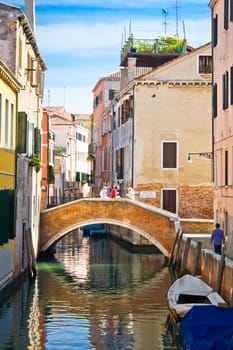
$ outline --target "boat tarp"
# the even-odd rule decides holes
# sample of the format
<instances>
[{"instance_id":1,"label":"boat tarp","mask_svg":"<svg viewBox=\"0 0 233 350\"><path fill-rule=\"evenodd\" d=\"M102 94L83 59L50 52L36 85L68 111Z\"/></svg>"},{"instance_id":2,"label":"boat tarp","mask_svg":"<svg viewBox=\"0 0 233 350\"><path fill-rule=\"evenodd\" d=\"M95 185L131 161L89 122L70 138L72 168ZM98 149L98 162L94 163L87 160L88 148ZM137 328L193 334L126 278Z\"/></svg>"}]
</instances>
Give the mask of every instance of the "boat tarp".
<instances>
[{"instance_id":1,"label":"boat tarp","mask_svg":"<svg viewBox=\"0 0 233 350\"><path fill-rule=\"evenodd\" d=\"M219 307L212 305L204 305L202 306L193 306L189 312L181 319L180 324L182 334L184 341L184 346L191 350L233 350L233 307Z\"/></svg>"}]
</instances>

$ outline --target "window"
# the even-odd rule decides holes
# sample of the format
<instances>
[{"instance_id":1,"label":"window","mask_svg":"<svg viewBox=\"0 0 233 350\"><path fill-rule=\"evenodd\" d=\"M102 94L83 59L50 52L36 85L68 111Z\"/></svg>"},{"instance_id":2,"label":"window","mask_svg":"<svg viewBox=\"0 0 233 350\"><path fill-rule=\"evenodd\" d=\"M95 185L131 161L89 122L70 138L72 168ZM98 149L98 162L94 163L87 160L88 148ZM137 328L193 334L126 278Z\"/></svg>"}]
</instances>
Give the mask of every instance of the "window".
<instances>
[{"instance_id":1,"label":"window","mask_svg":"<svg viewBox=\"0 0 233 350\"><path fill-rule=\"evenodd\" d=\"M31 86L34 87L38 87L38 63L37 59L32 59L31 62Z\"/></svg>"},{"instance_id":2,"label":"window","mask_svg":"<svg viewBox=\"0 0 233 350\"><path fill-rule=\"evenodd\" d=\"M114 91L115 90L111 89L109 91L109 98L108 96L109 100L113 100L114 96Z\"/></svg>"},{"instance_id":3,"label":"window","mask_svg":"<svg viewBox=\"0 0 233 350\"><path fill-rule=\"evenodd\" d=\"M165 210L175 213L176 213L176 190L174 189L163 189L162 192L162 209Z\"/></svg>"},{"instance_id":4,"label":"window","mask_svg":"<svg viewBox=\"0 0 233 350\"><path fill-rule=\"evenodd\" d=\"M226 72L223 76L223 108L225 111L228 107L228 72Z\"/></svg>"},{"instance_id":5,"label":"window","mask_svg":"<svg viewBox=\"0 0 233 350\"><path fill-rule=\"evenodd\" d=\"M162 152L163 150L162 161L162 168L167 169L173 169L177 168L177 143L175 142L163 142L163 146Z\"/></svg>"},{"instance_id":6,"label":"window","mask_svg":"<svg viewBox=\"0 0 233 350\"><path fill-rule=\"evenodd\" d=\"M116 151L116 167L117 179L120 179L124 178L124 149L122 148Z\"/></svg>"},{"instance_id":7,"label":"window","mask_svg":"<svg viewBox=\"0 0 233 350\"><path fill-rule=\"evenodd\" d=\"M217 116L217 84L215 84L213 85L212 94L212 108L213 118L216 118Z\"/></svg>"},{"instance_id":8,"label":"window","mask_svg":"<svg viewBox=\"0 0 233 350\"><path fill-rule=\"evenodd\" d=\"M199 74L211 74L212 72L212 56L208 55L199 56Z\"/></svg>"},{"instance_id":9,"label":"window","mask_svg":"<svg viewBox=\"0 0 233 350\"><path fill-rule=\"evenodd\" d=\"M37 81L38 79L36 90L37 95L40 95L38 96L43 97L44 91L44 74L42 70L41 71L41 67L38 66L37 73Z\"/></svg>"},{"instance_id":10,"label":"window","mask_svg":"<svg viewBox=\"0 0 233 350\"><path fill-rule=\"evenodd\" d=\"M225 186L228 186L228 151L225 151Z\"/></svg>"},{"instance_id":11,"label":"window","mask_svg":"<svg viewBox=\"0 0 233 350\"><path fill-rule=\"evenodd\" d=\"M218 36L218 15L216 15L214 19L213 17L213 23L212 27L213 33L212 31L213 42L213 46L215 47L217 46Z\"/></svg>"},{"instance_id":12,"label":"window","mask_svg":"<svg viewBox=\"0 0 233 350\"><path fill-rule=\"evenodd\" d=\"M27 53L27 78L28 82L31 82L31 77L32 69L31 71L32 67L32 62L31 57L29 53Z\"/></svg>"},{"instance_id":13,"label":"window","mask_svg":"<svg viewBox=\"0 0 233 350\"><path fill-rule=\"evenodd\" d=\"M76 139L80 141L82 141L82 135L81 134L77 132L76 135Z\"/></svg>"},{"instance_id":14,"label":"window","mask_svg":"<svg viewBox=\"0 0 233 350\"><path fill-rule=\"evenodd\" d=\"M224 29L228 30L229 22L229 0L224 0Z\"/></svg>"},{"instance_id":15,"label":"window","mask_svg":"<svg viewBox=\"0 0 233 350\"><path fill-rule=\"evenodd\" d=\"M19 69L23 68L22 67L22 40L23 39L19 38L19 42L18 57L18 61Z\"/></svg>"},{"instance_id":16,"label":"window","mask_svg":"<svg viewBox=\"0 0 233 350\"><path fill-rule=\"evenodd\" d=\"M8 143L9 139L8 141L9 135L9 101L7 98L5 101L5 147L8 148Z\"/></svg>"}]
</instances>

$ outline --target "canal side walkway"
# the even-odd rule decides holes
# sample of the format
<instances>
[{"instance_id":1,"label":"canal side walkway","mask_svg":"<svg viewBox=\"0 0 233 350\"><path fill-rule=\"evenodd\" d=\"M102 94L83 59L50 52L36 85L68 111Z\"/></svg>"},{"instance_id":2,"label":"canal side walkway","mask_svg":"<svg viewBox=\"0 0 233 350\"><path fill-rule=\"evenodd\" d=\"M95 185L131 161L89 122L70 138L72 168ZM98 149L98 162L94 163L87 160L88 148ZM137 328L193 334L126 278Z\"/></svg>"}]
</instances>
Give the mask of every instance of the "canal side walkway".
<instances>
[{"instance_id":1,"label":"canal side walkway","mask_svg":"<svg viewBox=\"0 0 233 350\"><path fill-rule=\"evenodd\" d=\"M177 237L175 242L169 264L176 272L180 276L186 273L199 276L225 299L230 306L233 306L233 292L232 288L233 282L233 260L227 257L224 253L221 255L215 253L210 241L211 234L203 233L183 233L179 230L177 233Z\"/></svg>"}]
</instances>

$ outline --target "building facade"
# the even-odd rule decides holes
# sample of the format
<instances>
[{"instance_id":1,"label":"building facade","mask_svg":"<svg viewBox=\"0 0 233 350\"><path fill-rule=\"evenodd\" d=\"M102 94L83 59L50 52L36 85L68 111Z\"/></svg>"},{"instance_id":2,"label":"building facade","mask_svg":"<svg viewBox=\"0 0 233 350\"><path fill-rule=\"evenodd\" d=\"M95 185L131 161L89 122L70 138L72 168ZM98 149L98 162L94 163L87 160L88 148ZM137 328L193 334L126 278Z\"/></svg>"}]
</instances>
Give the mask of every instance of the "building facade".
<instances>
[{"instance_id":1,"label":"building facade","mask_svg":"<svg viewBox=\"0 0 233 350\"><path fill-rule=\"evenodd\" d=\"M82 116L73 114L65 111L64 107L46 107L45 109L49 115L49 120L55 135L54 174L55 178L53 199L51 195L50 205L60 204L66 201L84 196L85 197L89 197L90 193L90 162L87 160L88 156L88 145L90 141L89 136L89 130L82 125L87 125L87 119Z\"/></svg>"},{"instance_id":2,"label":"building facade","mask_svg":"<svg viewBox=\"0 0 233 350\"><path fill-rule=\"evenodd\" d=\"M95 149L95 156L93 159L94 183L94 196L98 197L101 189L103 185L109 182L111 176L110 175L111 170L110 166L111 138L111 128L109 125L109 118L107 117L106 110L108 108L117 92L119 91L120 87L120 71L111 73L105 77L102 77L97 83L93 89L93 97L94 101L93 106L93 127L92 144Z\"/></svg>"},{"instance_id":3,"label":"building facade","mask_svg":"<svg viewBox=\"0 0 233 350\"><path fill-rule=\"evenodd\" d=\"M1 60L0 62L0 160L1 158L0 165L0 289L4 287L14 276L14 248L16 233L16 227L15 223L16 213L15 203L16 187L16 162L17 158L16 147L17 119L17 115L18 93L21 87L19 83L11 72Z\"/></svg>"},{"instance_id":4,"label":"building facade","mask_svg":"<svg viewBox=\"0 0 233 350\"><path fill-rule=\"evenodd\" d=\"M230 0L212 0L209 4L212 11L212 27L213 63L213 105L212 109L213 113L214 132L214 173L215 195L214 205L216 222L219 222L228 238L227 247L227 254L233 259L233 132L232 134L233 126L233 2Z\"/></svg>"},{"instance_id":5,"label":"building facade","mask_svg":"<svg viewBox=\"0 0 233 350\"><path fill-rule=\"evenodd\" d=\"M132 79L132 73L128 83L121 90L115 101L113 119L113 128L112 132L113 144L114 180L120 183L124 194L128 187L134 187L137 199L141 200L178 214L181 219L188 221L194 218L213 220L213 165L212 160L199 155L207 154L212 159L212 129L211 106L211 72L212 67L211 44L209 43L199 48L175 58L154 68L151 72ZM137 72L135 59L134 68L131 61L131 71ZM193 163L188 162L189 153L193 155Z\"/></svg>"},{"instance_id":6,"label":"building facade","mask_svg":"<svg viewBox=\"0 0 233 350\"><path fill-rule=\"evenodd\" d=\"M40 54L35 37L33 25L33 17L30 22L27 17L21 9L1 2L0 7L1 20L0 27L0 57L19 82L21 86L18 96L17 113L18 122L17 137L17 169L16 192L16 236L14 242L14 275L18 276L27 269L31 269L31 262L38 253L39 227L41 192L41 140L42 118L42 104L44 80L44 73L46 69L46 65Z\"/></svg>"}]
</instances>

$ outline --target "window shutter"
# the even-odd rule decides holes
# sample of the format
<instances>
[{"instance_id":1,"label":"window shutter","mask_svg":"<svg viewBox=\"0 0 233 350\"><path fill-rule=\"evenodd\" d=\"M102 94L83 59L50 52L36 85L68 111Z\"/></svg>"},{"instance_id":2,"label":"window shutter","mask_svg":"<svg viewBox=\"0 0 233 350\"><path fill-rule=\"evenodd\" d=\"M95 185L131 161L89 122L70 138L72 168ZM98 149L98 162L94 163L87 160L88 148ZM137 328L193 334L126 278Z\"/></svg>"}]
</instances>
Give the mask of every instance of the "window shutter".
<instances>
[{"instance_id":1,"label":"window shutter","mask_svg":"<svg viewBox=\"0 0 233 350\"><path fill-rule=\"evenodd\" d=\"M7 191L9 192L9 239L14 239L16 234L15 231L15 192L16 191L12 190Z\"/></svg>"},{"instance_id":2,"label":"window shutter","mask_svg":"<svg viewBox=\"0 0 233 350\"><path fill-rule=\"evenodd\" d=\"M213 118L216 118L217 116L217 84L215 84L213 85L212 96L212 104Z\"/></svg>"},{"instance_id":3,"label":"window shutter","mask_svg":"<svg viewBox=\"0 0 233 350\"><path fill-rule=\"evenodd\" d=\"M231 66L230 75L230 82L231 80L230 85L231 93L230 91L231 96L230 101L231 99L231 104L233 104L233 66Z\"/></svg>"},{"instance_id":4,"label":"window shutter","mask_svg":"<svg viewBox=\"0 0 233 350\"><path fill-rule=\"evenodd\" d=\"M109 92L109 100L113 100L114 96L114 90L110 89Z\"/></svg>"},{"instance_id":5,"label":"window shutter","mask_svg":"<svg viewBox=\"0 0 233 350\"><path fill-rule=\"evenodd\" d=\"M223 108L225 111L228 107L228 72L226 72L223 76Z\"/></svg>"},{"instance_id":6,"label":"window shutter","mask_svg":"<svg viewBox=\"0 0 233 350\"><path fill-rule=\"evenodd\" d=\"M37 87L38 85L38 63L37 59L32 59L31 68L32 66L31 71L31 86L33 87Z\"/></svg>"},{"instance_id":7,"label":"window shutter","mask_svg":"<svg viewBox=\"0 0 233 350\"><path fill-rule=\"evenodd\" d=\"M176 168L177 166L177 143L175 142L164 142L163 145L163 168Z\"/></svg>"},{"instance_id":8,"label":"window shutter","mask_svg":"<svg viewBox=\"0 0 233 350\"><path fill-rule=\"evenodd\" d=\"M80 173L81 172L76 172L76 182L80 182L80 177L81 179Z\"/></svg>"},{"instance_id":9,"label":"window shutter","mask_svg":"<svg viewBox=\"0 0 233 350\"><path fill-rule=\"evenodd\" d=\"M228 151L225 151L225 186L228 186Z\"/></svg>"},{"instance_id":10,"label":"window shutter","mask_svg":"<svg viewBox=\"0 0 233 350\"><path fill-rule=\"evenodd\" d=\"M216 15L216 16L213 20L213 28L212 26L213 30L212 36L213 38L213 46L215 47L217 46L218 38L218 15Z\"/></svg>"},{"instance_id":11,"label":"window shutter","mask_svg":"<svg viewBox=\"0 0 233 350\"><path fill-rule=\"evenodd\" d=\"M17 145L17 152L20 153L26 153L26 149L27 141L26 143L27 135L27 114L24 112L18 112L18 126Z\"/></svg>"},{"instance_id":12,"label":"window shutter","mask_svg":"<svg viewBox=\"0 0 233 350\"><path fill-rule=\"evenodd\" d=\"M230 0L230 21L233 21L233 0Z\"/></svg>"},{"instance_id":13,"label":"window shutter","mask_svg":"<svg viewBox=\"0 0 233 350\"><path fill-rule=\"evenodd\" d=\"M15 236L15 216L14 212L15 208L14 202L15 198L15 191L13 190L0 190L0 223L1 227L0 234L0 245L7 243L9 239L13 239Z\"/></svg>"},{"instance_id":14,"label":"window shutter","mask_svg":"<svg viewBox=\"0 0 233 350\"><path fill-rule=\"evenodd\" d=\"M224 29L228 30L229 22L229 0L224 0Z\"/></svg>"},{"instance_id":15,"label":"window shutter","mask_svg":"<svg viewBox=\"0 0 233 350\"><path fill-rule=\"evenodd\" d=\"M38 155L37 156L40 160L41 158L41 136L40 129L36 127L35 129L34 127L34 153Z\"/></svg>"}]
</instances>

